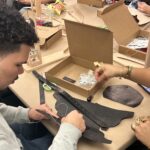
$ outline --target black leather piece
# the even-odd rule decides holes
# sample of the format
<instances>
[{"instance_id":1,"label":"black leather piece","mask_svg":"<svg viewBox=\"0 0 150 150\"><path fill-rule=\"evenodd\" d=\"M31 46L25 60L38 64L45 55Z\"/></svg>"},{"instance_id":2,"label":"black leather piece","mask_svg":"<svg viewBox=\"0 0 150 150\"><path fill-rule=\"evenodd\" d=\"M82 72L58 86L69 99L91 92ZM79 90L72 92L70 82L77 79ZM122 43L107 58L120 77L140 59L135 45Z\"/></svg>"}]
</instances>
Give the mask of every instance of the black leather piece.
<instances>
[{"instance_id":1,"label":"black leather piece","mask_svg":"<svg viewBox=\"0 0 150 150\"><path fill-rule=\"evenodd\" d=\"M105 123L105 128L113 127L119 124L121 120L126 118L133 117L134 113L133 112L123 111L113 109L97 104L90 103L82 100L77 99L72 97L72 98L87 109L88 109L90 113L94 114L97 120L101 125L101 121ZM99 127L92 121L84 115L84 117L87 129L86 130L83 134L83 137L90 140L103 143L111 143L111 141L105 138L103 132L99 131ZM54 95L57 101L55 105L56 110L58 111L58 115L62 117L66 116L69 112L75 109L62 95L62 92L61 95L59 92L55 92ZM65 93L65 92L63 93L64 95Z\"/></svg>"},{"instance_id":2,"label":"black leather piece","mask_svg":"<svg viewBox=\"0 0 150 150\"><path fill-rule=\"evenodd\" d=\"M104 133L100 131L90 128L87 128L85 132L84 132L82 136L87 139L91 141L97 142L110 144L111 142L111 141L105 138L104 137Z\"/></svg>"},{"instance_id":3,"label":"black leather piece","mask_svg":"<svg viewBox=\"0 0 150 150\"><path fill-rule=\"evenodd\" d=\"M112 100L116 102L118 102L131 107L135 107L139 105L142 101L143 100L143 96L137 91L133 88L127 85L111 85L113 86L109 86L104 90L103 95L106 98Z\"/></svg>"},{"instance_id":4,"label":"black leather piece","mask_svg":"<svg viewBox=\"0 0 150 150\"><path fill-rule=\"evenodd\" d=\"M97 125L96 125L90 120L85 116L84 117L86 124L86 130L83 134L83 137L89 140L96 142L105 143L110 144L111 142L111 141L105 138L104 139L104 135L103 132L99 131L100 126L98 129ZM55 97L57 101L55 105L55 107L59 116L62 117L66 116L68 113L75 109L72 105L65 100L64 97L57 92L55 92L54 94L54 98Z\"/></svg>"}]
</instances>

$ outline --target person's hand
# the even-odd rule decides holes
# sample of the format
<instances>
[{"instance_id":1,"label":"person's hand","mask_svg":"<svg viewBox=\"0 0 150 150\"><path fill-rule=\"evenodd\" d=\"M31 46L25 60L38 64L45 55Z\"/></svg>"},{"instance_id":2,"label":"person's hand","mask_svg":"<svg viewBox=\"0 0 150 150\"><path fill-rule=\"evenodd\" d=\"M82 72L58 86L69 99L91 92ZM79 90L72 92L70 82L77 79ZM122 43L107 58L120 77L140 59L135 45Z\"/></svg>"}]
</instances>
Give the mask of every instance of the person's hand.
<instances>
[{"instance_id":1,"label":"person's hand","mask_svg":"<svg viewBox=\"0 0 150 150\"><path fill-rule=\"evenodd\" d=\"M128 68L126 67L115 66L110 64L104 64L100 67L102 68L97 68L94 73L95 75L96 80L99 82L106 81L110 78L119 76L123 76L127 74L128 70Z\"/></svg>"},{"instance_id":2,"label":"person's hand","mask_svg":"<svg viewBox=\"0 0 150 150\"><path fill-rule=\"evenodd\" d=\"M140 123L137 127L136 125L134 129L135 135L137 138L139 140L145 145L149 148L150 148L150 139L149 141L150 137L150 120L146 120L148 121L140 122Z\"/></svg>"},{"instance_id":3,"label":"person's hand","mask_svg":"<svg viewBox=\"0 0 150 150\"><path fill-rule=\"evenodd\" d=\"M84 132L86 128L84 118L83 120L83 115L76 110L73 110L73 111L69 113L66 117L62 118L62 122L66 122L71 124L75 126L76 127L82 131L80 132Z\"/></svg>"},{"instance_id":4,"label":"person's hand","mask_svg":"<svg viewBox=\"0 0 150 150\"><path fill-rule=\"evenodd\" d=\"M150 15L150 6L144 2L138 2L138 10L142 12Z\"/></svg>"},{"instance_id":5,"label":"person's hand","mask_svg":"<svg viewBox=\"0 0 150 150\"><path fill-rule=\"evenodd\" d=\"M37 109L47 113L58 118L58 117L47 104L44 104L40 105L34 108L31 108L28 113L29 119L31 120L35 120L39 121L44 119L48 119L49 118L45 118L47 117L43 115L37 111L35 110Z\"/></svg>"}]
</instances>

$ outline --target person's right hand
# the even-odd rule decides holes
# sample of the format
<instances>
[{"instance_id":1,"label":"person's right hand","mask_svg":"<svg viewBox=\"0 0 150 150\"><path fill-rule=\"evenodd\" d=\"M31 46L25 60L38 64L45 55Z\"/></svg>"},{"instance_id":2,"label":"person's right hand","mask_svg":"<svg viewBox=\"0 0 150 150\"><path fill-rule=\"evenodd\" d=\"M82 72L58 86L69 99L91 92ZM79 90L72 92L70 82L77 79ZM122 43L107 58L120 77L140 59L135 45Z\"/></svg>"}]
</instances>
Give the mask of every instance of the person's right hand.
<instances>
[{"instance_id":1,"label":"person's right hand","mask_svg":"<svg viewBox=\"0 0 150 150\"><path fill-rule=\"evenodd\" d=\"M127 67L122 67L109 64L103 64L101 68L97 68L94 73L95 75L96 80L99 82L106 81L110 78L119 76L123 76L127 73L128 69Z\"/></svg>"},{"instance_id":2,"label":"person's right hand","mask_svg":"<svg viewBox=\"0 0 150 150\"><path fill-rule=\"evenodd\" d=\"M82 131L80 132L84 132L86 128L85 122L83 118L83 115L76 110L73 110L73 111L69 113L66 117L62 118L62 122L66 122L71 124L75 126L76 127Z\"/></svg>"}]
</instances>

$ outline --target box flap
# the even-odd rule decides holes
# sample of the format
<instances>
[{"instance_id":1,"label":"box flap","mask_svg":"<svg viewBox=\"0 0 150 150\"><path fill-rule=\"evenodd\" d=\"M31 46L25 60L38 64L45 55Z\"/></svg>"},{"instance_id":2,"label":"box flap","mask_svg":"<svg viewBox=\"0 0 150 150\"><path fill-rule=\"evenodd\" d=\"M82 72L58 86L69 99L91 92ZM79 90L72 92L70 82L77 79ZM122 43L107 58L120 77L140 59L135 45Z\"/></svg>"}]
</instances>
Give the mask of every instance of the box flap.
<instances>
[{"instance_id":1,"label":"box flap","mask_svg":"<svg viewBox=\"0 0 150 150\"><path fill-rule=\"evenodd\" d=\"M104 0L77 0L78 3L80 3L94 6L98 7L102 7L104 3Z\"/></svg>"},{"instance_id":2,"label":"box flap","mask_svg":"<svg viewBox=\"0 0 150 150\"><path fill-rule=\"evenodd\" d=\"M140 29L138 25L134 19L131 15L127 7L124 3L124 1L120 0L122 1L117 2L117 3L106 8L101 12L99 12L101 17L102 17L104 21L107 26L114 34L115 39L116 39L119 44L126 44L134 38L138 33Z\"/></svg>"},{"instance_id":3,"label":"box flap","mask_svg":"<svg viewBox=\"0 0 150 150\"><path fill-rule=\"evenodd\" d=\"M112 63L113 44L113 37L112 32L111 32L108 30L92 26L75 22L69 21L70 20L65 20L66 31L67 35L68 43L71 57L72 56L79 57L83 59L85 59L91 62L96 61L102 61L108 63Z\"/></svg>"},{"instance_id":4,"label":"box flap","mask_svg":"<svg viewBox=\"0 0 150 150\"><path fill-rule=\"evenodd\" d=\"M37 31L36 29L37 33L38 37L39 37L39 41L40 45L44 45L47 40L52 39L52 37L58 34L59 33L62 33L61 32L61 29L55 28L57 27L49 28L50 27L37 26ZM60 35L61 38L61 34Z\"/></svg>"}]
</instances>

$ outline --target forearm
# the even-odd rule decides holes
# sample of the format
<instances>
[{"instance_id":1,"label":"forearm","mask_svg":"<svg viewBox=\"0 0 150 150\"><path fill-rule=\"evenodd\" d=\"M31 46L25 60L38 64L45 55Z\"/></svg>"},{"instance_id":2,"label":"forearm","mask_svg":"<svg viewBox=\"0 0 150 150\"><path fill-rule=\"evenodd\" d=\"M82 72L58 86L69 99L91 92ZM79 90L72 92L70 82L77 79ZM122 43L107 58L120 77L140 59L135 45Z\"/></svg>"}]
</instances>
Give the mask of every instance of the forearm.
<instances>
[{"instance_id":1,"label":"forearm","mask_svg":"<svg viewBox=\"0 0 150 150\"><path fill-rule=\"evenodd\" d=\"M137 83L142 84L148 87L150 87L150 68L139 68L129 67L131 66L127 67L128 66L119 67L115 68L115 65L114 67L116 71L114 71L114 75L111 76L120 76L131 80Z\"/></svg>"},{"instance_id":2,"label":"forearm","mask_svg":"<svg viewBox=\"0 0 150 150\"><path fill-rule=\"evenodd\" d=\"M77 128L71 124L67 123L63 123L60 127L60 128L57 134L54 139L52 144L48 150L77 150L77 144L78 140L81 136L81 131Z\"/></svg>"},{"instance_id":3,"label":"forearm","mask_svg":"<svg viewBox=\"0 0 150 150\"><path fill-rule=\"evenodd\" d=\"M140 84L142 84L148 87L150 87L150 68L133 68L130 74L129 79Z\"/></svg>"},{"instance_id":4,"label":"forearm","mask_svg":"<svg viewBox=\"0 0 150 150\"><path fill-rule=\"evenodd\" d=\"M148 87L150 87L150 68L136 68L129 66L120 66L108 64L102 64L101 67L97 68L95 71L95 77L98 82L100 82L108 80L109 78L116 77L123 77L131 80L137 83L142 84Z\"/></svg>"},{"instance_id":5,"label":"forearm","mask_svg":"<svg viewBox=\"0 0 150 150\"><path fill-rule=\"evenodd\" d=\"M28 114L28 110L27 108L19 107L14 107L6 105L2 103L0 103L0 112L6 120L8 123L8 124L15 123L15 122L22 123L29 122Z\"/></svg>"}]
</instances>

